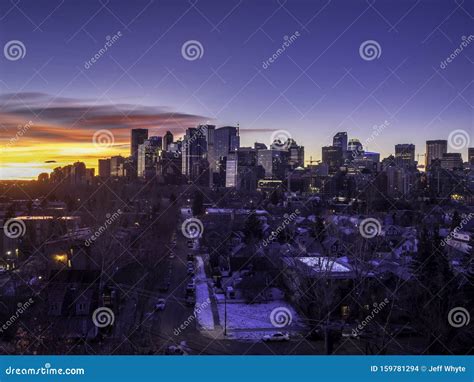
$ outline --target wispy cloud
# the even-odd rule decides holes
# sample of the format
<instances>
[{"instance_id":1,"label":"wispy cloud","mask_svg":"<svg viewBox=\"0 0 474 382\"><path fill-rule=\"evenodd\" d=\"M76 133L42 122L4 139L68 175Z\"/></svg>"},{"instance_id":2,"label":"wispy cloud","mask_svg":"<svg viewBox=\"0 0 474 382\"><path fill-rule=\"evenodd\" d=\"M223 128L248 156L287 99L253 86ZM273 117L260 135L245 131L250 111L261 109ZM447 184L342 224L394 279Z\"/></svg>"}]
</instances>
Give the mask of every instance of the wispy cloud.
<instances>
[{"instance_id":1,"label":"wispy cloud","mask_svg":"<svg viewBox=\"0 0 474 382\"><path fill-rule=\"evenodd\" d=\"M41 93L13 93L0 95L0 117L5 130L16 129L20 123L26 123L31 120L34 126L28 134L28 138L50 141L65 139L69 142L78 141L87 142L97 129L110 129L116 136L116 141L119 143L129 139L130 129L139 127L151 129L151 134L164 134L167 129L178 135L183 134L186 128L207 121L208 117L175 111L165 106L159 106L153 107L140 105L120 103L116 104L99 104L91 100L82 100L67 98L59 98ZM8 136L1 135L3 139L8 139Z\"/></svg>"},{"instance_id":2,"label":"wispy cloud","mask_svg":"<svg viewBox=\"0 0 474 382\"><path fill-rule=\"evenodd\" d=\"M105 104L90 100L56 97L42 93L13 93L0 95L0 149L2 149L2 160L0 164L0 178L6 179L16 176L18 169L22 169L22 177L34 177L41 171L78 160L84 160L88 166L96 166L98 158L120 154L127 155L129 151L130 133L131 128L148 128L151 135L162 135L168 130L177 136L184 134L186 128L208 121L208 117L175 111L165 106L153 107L129 103ZM114 136L114 145L104 150L97 149L91 140L95 132L101 129L110 130ZM24 166L29 163L29 167Z\"/></svg>"}]
</instances>

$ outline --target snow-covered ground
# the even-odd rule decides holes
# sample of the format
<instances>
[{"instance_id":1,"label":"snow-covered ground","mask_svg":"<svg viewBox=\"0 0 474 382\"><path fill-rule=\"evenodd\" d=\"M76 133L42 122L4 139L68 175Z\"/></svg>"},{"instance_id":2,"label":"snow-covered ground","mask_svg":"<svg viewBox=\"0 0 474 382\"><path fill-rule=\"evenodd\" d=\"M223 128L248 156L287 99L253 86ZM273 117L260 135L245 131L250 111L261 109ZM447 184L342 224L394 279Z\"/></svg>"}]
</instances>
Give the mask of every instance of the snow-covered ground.
<instances>
[{"instance_id":1,"label":"snow-covered ground","mask_svg":"<svg viewBox=\"0 0 474 382\"><path fill-rule=\"evenodd\" d=\"M260 340L265 334L272 334L280 331L295 334L305 329L300 318L293 308L286 302L281 300L264 303L249 304L241 303L233 303L227 299L227 321L228 337L232 338L248 340ZM225 306L222 302L218 304L219 317L221 326L224 327Z\"/></svg>"},{"instance_id":2,"label":"snow-covered ground","mask_svg":"<svg viewBox=\"0 0 474 382\"><path fill-rule=\"evenodd\" d=\"M265 303L247 304L233 300L227 300L227 327L228 333L227 338L232 338L240 340L261 340L264 335L271 334L281 331L288 332L293 335L305 329L300 318L294 309L287 302L280 300ZM220 331L224 326L224 311L225 307L224 302L223 295L216 295L218 301L217 305L219 318L219 322L214 322L212 307L215 301L211 302L208 284L204 268L204 263L201 256L197 256L195 277L196 287L196 299L195 314L200 328L205 331L211 331L216 329L220 326Z\"/></svg>"},{"instance_id":3,"label":"snow-covered ground","mask_svg":"<svg viewBox=\"0 0 474 382\"><path fill-rule=\"evenodd\" d=\"M196 285L196 296L195 315L198 321L199 327L205 330L214 330L214 321L211 307L211 303L203 261L201 257L197 255L196 260L196 275L195 279Z\"/></svg>"}]
</instances>

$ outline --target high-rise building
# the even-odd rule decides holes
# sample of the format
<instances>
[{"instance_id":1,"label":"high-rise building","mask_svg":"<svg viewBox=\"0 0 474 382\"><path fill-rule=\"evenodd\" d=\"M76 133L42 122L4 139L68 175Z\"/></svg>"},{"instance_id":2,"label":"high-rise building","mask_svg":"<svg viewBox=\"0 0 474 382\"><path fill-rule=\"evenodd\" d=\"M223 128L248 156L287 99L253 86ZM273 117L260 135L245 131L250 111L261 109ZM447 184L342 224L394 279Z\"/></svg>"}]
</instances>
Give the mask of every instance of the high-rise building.
<instances>
[{"instance_id":1,"label":"high-rise building","mask_svg":"<svg viewBox=\"0 0 474 382\"><path fill-rule=\"evenodd\" d=\"M425 163L426 169L430 169L429 168L431 164L434 159L441 159L443 156L443 154L447 153L447 140L430 140L426 141L426 156Z\"/></svg>"},{"instance_id":2,"label":"high-rise building","mask_svg":"<svg viewBox=\"0 0 474 382\"><path fill-rule=\"evenodd\" d=\"M226 156L226 170L225 187L230 188L234 188L237 186L238 180L238 156L237 152L231 152L233 153L228 153Z\"/></svg>"},{"instance_id":3,"label":"high-rise building","mask_svg":"<svg viewBox=\"0 0 474 382\"><path fill-rule=\"evenodd\" d=\"M463 163L461 153L444 153L441 159L441 168L448 170L462 169L463 167Z\"/></svg>"},{"instance_id":4,"label":"high-rise building","mask_svg":"<svg viewBox=\"0 0 474 382\"><path fill-rule=\"evenodd\" d=\"M396 144L395 147L395 162L397 166L404 167L409 167L411 168L416 166L415 158L415 144Z\"/></svg>"},{"instance_id":5,"label":"high-rise building","mask_svg":"<svg viewBox=\"0 0 474 382\"><path fill-rule=\"evenodd\" d=\"M363 154L363 146L359 140L360 139L352 138L354 139L350 139L348 143L348 151L351 152L353 157L356 157L362 154Z\"/></svg>"},{"instance_id":6,"label":"high-rise building","mask_svg":"<svg viewBox=\"0 0 474 382\"><path fill-rule=\"evenodd\" d=\"M225 183L225 187L233 187L240 191L248 192L252 192L256 190L258 179L261 179L265 177L263 166L257 166L257 150L250 147L243 147L227 155L226 160Z\"/></svg>"},{"instance_id":7,"label":"high-rise building","mask_svg":"<svg viewBox=\"0 0 474 382\"><path fill-rule=\"evenodd\" d=\"M240 138L238 134L238 128L231 126L225 126L220 128L219 128L214 131L214 141L211 150L208 149L208 158L211 170L215 172L219 171L219 162L221 158L225 158L228 154L234 152L239 148L240 144Z\"/></svg>"},{"instance_id":8,"label":"high-rise building","mask_svg":"<svg viewBox=\"0 0 474 382\"><path fill-rule=\"evenodd\" d=\"M138 128L136 129L132 129L131 132L131 156L133 157L135 156L138 149L138 146L143 143L147 138L148 140L148 129L144 129Z\"/></svg>"},{"instance_id":9,"label":"high-rise building","mask_svg":"<svg viewBox=\"0 0 474 382\"><path fill-rule=\"evenodd\" d=\"M157 181L163 184L180 184L183 178L181 169L182 163L181 153L177 150L173 150L173 146L170 144L170 151L160 151L156 167Z\"/></svg>"},{"instance_id":10,"label":"high-rise building","mask_svg":"<svg viewBox=\"0 0 474 382\"><path fill-rule=\"evenodd\" d=\"M396 197L405 196L409 194L413 189L415 185L416 179L416 173L406 168L395 166L389 166L385 170L387 177L387 185L386 193L391 197Z\"/></svg>"},{"instance_id":11,"label":"high-rise building","mask_svg":"<svg viewBox=\"0 0 474 382\"><path fill-rule=\"evenodd\" d=\"M243 148L239 148L237 152L238 157L237 180L237 190L245 192L255 192L257 188L257 184L259 179L263 179L265 175L263 167L257 165L257 150L248 146Z\"/></svg>"},{"instance_id":12,"label":"high-rise building","mask_svg":"<svg viewBox=\"0 0 474 382\"><path fill-rule=\"evenodd\" d=\"M354 159L353 159L352 163L356 169L360 170L365 169L369 170L373 172L377 171L379 169L380 157L380 153L365 151Z\"/></svg>"},{"instance_id":13,"label":"high-rise building","mask_svg":"<svg viewBox=\"0 0 474 382\"><path fill-rule=\"evenodd\" d=\"M263 167L265 174L264 173L265 178L276 179L284 180L288 166L288 158L289 152L285 150L276 150L269 149L265 150L257 150L257 164Z\"/></svg>"},{"instance_id":14,"label":"high-rise building","mask_svg":"<svg viewBox=\"0 0 474 382\"><path fill-rule=\"evenodd\" d=\"M162 146L162 138L157 136L153 136L146 140L142 144L138 146L137 161L137 170L138 176L142 178L151 179L156 173L156 165L158 156Z\"/></svg>"},{"instance_id":15,"label":"high-rise building","mask_svg":"<svg viewBox=\"0 0 474 382\"><path fill-rule=\"evenodd\" d=\"M125 176L125 158L121 156L114 156L110 158L110 173L112 177L121 177Z\"/></svg>"},{"instance_id":16,"label":"high-rise building","mask_svg":"<svg viewBox=\"0 0 474 382\"><path fill-rule=\"evenodd\" d=\"M164 151L168 151L169 150L169 146L173 143L173 138L174 140L173 134L169 131L167 131L163 138L163 149Z\"/></svg>"},{"instance_id":17,"label":"high-rise building","mask_svg":"<svg viewBox=\"0 0 474 382\"><path fill-rule=\"evenodd\" d=\"M139 128L135 129L131 129L131 149L132 167L136 169L137 169L137 160L138 146L142 144L147 138L148 140L148 129L144 129ZM129 174L133 176L132 177L137 175L137 171L133 174Z\"/></svg>"},{"instance_id":18,"label":"high-rise building","mask_svg":"<svg viewBox=\"0 0 474 382\"><path fill-rule=\"evenodd\" d=\"M468 148L468 162L472 167L474 164L474 147L470 148Z\"/></svg>"},{"instance_id":19,"label":"high-rise building","mask_svg":"<svg viewBox=\"0 0 474 382\"><path fill-rule=\"evenodd\" d=\"M163 138L160 136L152 136L148 138L148 140L152 146L156 148L161 150L163 146Z\"/></svg>"},{"instance_id":20,"label":"high-rise building","mask_svg":"<svg viewBox=\"0 0 474 382\"><path fill-rule=\"evenodd\" d=\"M71 170L70 179L70 183L75 185L84 184L86 183L86 167L85 163L81 162L76 162L72 165Z\"/></svg>"},{"instance_id":21,"label":"high-rise building","mask_svg":"<svg viewBox=\"0 0 474 382\"><path fill-rule=\"evenodd\" d=\"M262 166L257 166L257 150L251 147L240 147L235 151L229 153L225 158L221 158L221 163L219 166L219 172L217 177L215 180L215 185L222 187L234 187L238 190L250 192L255 191L257 187L257 180L265 177L264 171Z\"/></svg>"},{"instance_id":22,"label":"high-rise building","mask_svg":"<svg viewBox=\"0 0 474 382\"><path fill-rule=\"evenodd\" d=\"M206 169L206 164L203 162L207 162L206 156L207 154L207 142L208 128L201 126L197 128L188 128L184 137L181 148L182 156L182 168L183 174L187 177L189 181L196 181Z\"/></svg>"},{"instance_id":23,"label":"high-rise building","mask_svg":"<svg viewBox=\"0 0 474 382\"><path fill-rule=\"evenodd\" d=\"M257 150L251 147L240 147L237 152L238 152L238 165L241 166L245 166L252 167L257 166Z\"/></svg>"},{"instance_id":24,"label":"high-rise building","mask_svg":"<svg viewBox=\"0 0 474 382\"><path fill-rule=\"evenodd\" d=\"M93 168L86 168L85 173L85 180L86 184L92 184L94 179L95 173L95 169Z\"/></svg>"},{"instance_id":25,"label":"high-rise building","mask_svg":"<svg viewBox=\"0 0 474 382\"><path fill-rule=\"evenodd\" d=\"M288 147L289 155L289 165L290 169L294 169L298 167L304 167L304 146L301 146L297 145L296 141L292 139L290 139Z\"/></svg>"},{"instance_id":26,"label":"high-rise building","mask_svg":"<svg viewBox=\"0 0 474 382\"><path fill-rule=\"evenodd\" d=\"M99 177L103 178L107 178L111 176L111 159L109 158L107 159L99 159L98 162L98 167Z\"/></svg>"},{"instance_id":27,"label":"high-rise building","mask_svg":"<svg viewBox=\"0 0 474 382\"><path fill-rule=\"evenodd\" d=\"M340 168L342 164L343 156L342 147L326 146L322 148L322 162L328 165L330 173L335 173Z\"/></svg>"},{"instance_id":28,"label":"high-rise building","mask_svg":"<svg viewBox=\"0 0 474 382\"><path fill-rule=\"evenodd\" d=\"M348 141L347 132L338 132L333 138L333 146L335 147L339 147L342 149L343 153L347 150L348 145Z\"/></svg>"}]
</instances>

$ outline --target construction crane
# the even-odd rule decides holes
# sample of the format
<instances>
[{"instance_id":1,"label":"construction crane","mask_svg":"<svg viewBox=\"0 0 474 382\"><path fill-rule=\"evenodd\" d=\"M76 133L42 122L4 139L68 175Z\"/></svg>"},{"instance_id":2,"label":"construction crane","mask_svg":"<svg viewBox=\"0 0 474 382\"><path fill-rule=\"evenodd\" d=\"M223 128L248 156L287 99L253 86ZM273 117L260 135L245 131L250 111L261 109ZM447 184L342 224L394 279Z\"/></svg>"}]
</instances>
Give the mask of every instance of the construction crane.
<instances>
[{"instance_id":1,"label":"construction crane","mask_svg":"<svg viewBox=\"0 0 474 382\"><path fill-rule=\"evenodd\" d=\"M310 156L309 163L310 167L313 163L316 163L318 164L322 161L318 160L314 160L313 161L312 156Z\"/></svg>"}]
</instances>

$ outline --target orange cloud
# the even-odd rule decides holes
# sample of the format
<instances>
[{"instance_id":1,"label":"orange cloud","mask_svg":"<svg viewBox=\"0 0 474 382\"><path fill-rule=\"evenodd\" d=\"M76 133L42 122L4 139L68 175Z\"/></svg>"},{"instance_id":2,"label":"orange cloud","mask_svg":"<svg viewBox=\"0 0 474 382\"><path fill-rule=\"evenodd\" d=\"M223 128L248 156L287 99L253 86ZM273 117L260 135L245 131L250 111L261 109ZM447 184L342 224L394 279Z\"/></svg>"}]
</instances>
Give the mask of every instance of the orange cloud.
<instances>
[{"instance_id":1,"label":"orange cloud","mask_svg":"<svg viewBox=\"0 0 474 382\"><path fill-rule=\"evenodd\" d=\"M40 93L1 94L0 99L0 148L1 152L0 169L0 179L34 179L40 172L49 172L56 167L72 163L78 160L85 162L87 166L97 168L97 159L114 155L129 155L130 133L131 128L149 128L149 135L163 135L168 129L177 136L181 136L187 128L205 122L208 118L201 116L172 111L165 107L147 107L139 105L122 104L112 105L101 105L88 101L59 98ZM97 147L93 141L94 133L101 129L111 130L115 142L109 147Z\"/></svg>"}]
</instances>

